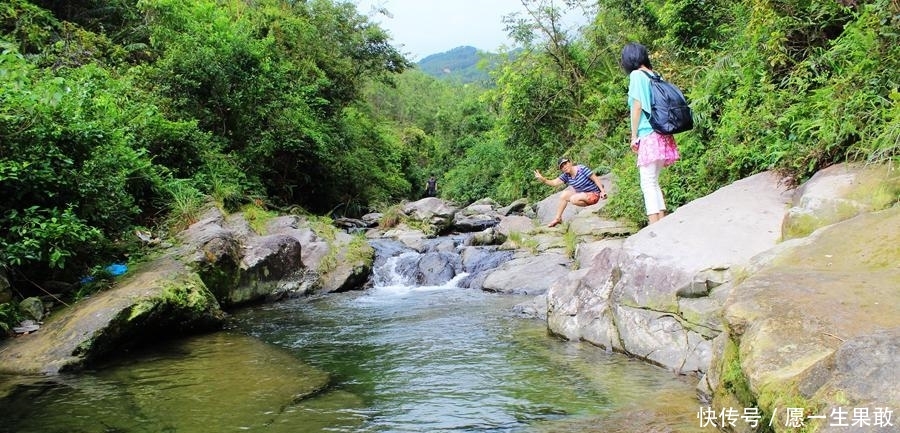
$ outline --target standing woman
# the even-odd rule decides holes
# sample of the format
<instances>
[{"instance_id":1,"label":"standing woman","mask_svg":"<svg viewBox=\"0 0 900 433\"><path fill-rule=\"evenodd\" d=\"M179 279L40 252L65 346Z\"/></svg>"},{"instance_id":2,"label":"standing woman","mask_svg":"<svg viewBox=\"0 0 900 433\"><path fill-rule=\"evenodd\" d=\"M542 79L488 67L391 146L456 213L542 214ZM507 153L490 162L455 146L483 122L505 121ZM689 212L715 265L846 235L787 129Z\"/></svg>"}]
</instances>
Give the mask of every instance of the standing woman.
<instances>
[{"instance_id":1,"label":"standing woman","mask_svg":"<svg viewBox=\"0 0 900 433\"><path fill-rule=\"evenodd\" d=\"M637 153L637 163L640 175L640 183L643 194L649 224L653 224L665 216L666 207L659 181L661 169L674 163L679 157L674 136L656 133L649 123L649 114L651 106L650 78L643 72L654 74L647 49L643 45L636 43L629 43L622 49L621 66L629 76L628 104L630 109L631 149Z\"/></svg>"}]
</instances>

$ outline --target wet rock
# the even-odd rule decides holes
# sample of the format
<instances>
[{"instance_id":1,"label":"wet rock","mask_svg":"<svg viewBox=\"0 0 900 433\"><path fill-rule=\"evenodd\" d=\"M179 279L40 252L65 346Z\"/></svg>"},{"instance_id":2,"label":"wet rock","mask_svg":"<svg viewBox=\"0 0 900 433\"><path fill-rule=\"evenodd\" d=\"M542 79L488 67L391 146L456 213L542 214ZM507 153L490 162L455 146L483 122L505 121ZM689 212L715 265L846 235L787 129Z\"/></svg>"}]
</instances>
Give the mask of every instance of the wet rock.
<instances>
[{"instance_id":1,"label":"wet rock","mask_svg":"<svg viewBox=\"0 0 900 433\"><path fill-rule=\"evenodd\" d=\"M529 301L515 305L512 309L513 314L521 318L545 321L547 317L547 300L546 295L540 295Z\"/></svg>"},{"instance_id":2,"label":"wet rock","mask_svg":"<svg viewBox=\"0 0 900 433\"><path fill-rule=\"evenodd\" d=\"M397 272L411 277L410 283L413 285L437 286L446 283L456 276L461 267L459 256L455 253L441 252L431 252L416 256L398 265Z\"/></svg>"},{"instance_id":3,"label":"wet rock","mask_svg":"<svg viewBox=\"0 0 900 433\"><path fill-rule=\"evenodd\" d=\"M0 348L0 372L21 374L53 374L66 370L74 370L91 364L123 349L139 345L147 340L213 329L221 325L224 317L217 301L195 272L188 269L184 263L167 256L139 266L119 281L114 289L100 292L46 318L40 331L3 342Z\"/></svg>"}]
</instances>

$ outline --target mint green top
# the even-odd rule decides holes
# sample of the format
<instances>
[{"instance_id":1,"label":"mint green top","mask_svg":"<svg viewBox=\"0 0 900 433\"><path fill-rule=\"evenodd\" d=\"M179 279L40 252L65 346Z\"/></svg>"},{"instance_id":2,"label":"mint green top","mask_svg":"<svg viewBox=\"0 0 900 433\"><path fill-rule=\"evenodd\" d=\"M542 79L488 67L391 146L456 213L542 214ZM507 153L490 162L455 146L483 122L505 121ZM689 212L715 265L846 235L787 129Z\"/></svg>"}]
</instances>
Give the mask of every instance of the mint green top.
<instances>
[{"instance_id":1,"label":"mint green top","mask_svg":"<svg viewBox=\"0 0 900 433\"><path fill-rule=\"evenodd\" d=\"M631 72L629 76L628 104L629 106L629 119L635 100L639 100L644 114L640 118L639 124L637 130L638 139L644 137L653 132L652 128L649 121L649 116L645 114L650 111L651 105L651 100L650 79L639 69Z\"/></svg>"}]
</instances>

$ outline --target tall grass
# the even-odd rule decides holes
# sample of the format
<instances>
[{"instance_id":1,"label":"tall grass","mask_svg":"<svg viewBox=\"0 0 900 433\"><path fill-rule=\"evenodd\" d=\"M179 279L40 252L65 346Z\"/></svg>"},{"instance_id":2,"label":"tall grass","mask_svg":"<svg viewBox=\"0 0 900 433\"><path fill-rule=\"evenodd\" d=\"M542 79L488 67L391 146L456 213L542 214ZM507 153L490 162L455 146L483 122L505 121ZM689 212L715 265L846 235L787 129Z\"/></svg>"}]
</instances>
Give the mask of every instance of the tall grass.
<instances>
[{"instance_id":1,"label":"tall grass","mask_svg":"<svg viewBox=\"0 0 900 433\"><path fill-rule=\"evenodd\" d=\"M169 211L166 221L169 230L174 233L185 229L192 224L198 221L200 213L206 201L204 195L186 179L175 179L165 183L164 188L170 200L166 205Z\"/></svg>"}]
</instances>

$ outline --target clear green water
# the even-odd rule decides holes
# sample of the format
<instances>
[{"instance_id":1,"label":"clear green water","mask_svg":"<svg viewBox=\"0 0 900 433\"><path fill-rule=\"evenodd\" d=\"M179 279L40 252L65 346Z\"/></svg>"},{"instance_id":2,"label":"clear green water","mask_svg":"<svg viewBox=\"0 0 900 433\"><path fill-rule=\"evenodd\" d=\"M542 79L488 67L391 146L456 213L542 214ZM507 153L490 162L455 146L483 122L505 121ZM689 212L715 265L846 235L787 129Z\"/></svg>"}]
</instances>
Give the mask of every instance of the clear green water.
<instances>
[{"instance_id":1,"label":"clear green water","mask_svg":"<svg viewBox=\"0 0 900 433\"><path fill-rule=\"evenodd\" d=\"M692 379L680 378L666 371L589 345L561 341L548 335L543 322L512 317L509 307L527 298L490 294L476 290L444 287L417 288L385 287L362 293L338 294L258 306L235 312L227 331L170 343L145 352L128 354L127 360L96 371L46 380L15 379L22 383L0 401L0 432L476 432L631 431L636 417L652 418L657 431L692 431L697 408Z\"/></svg>"}]
</instances>

